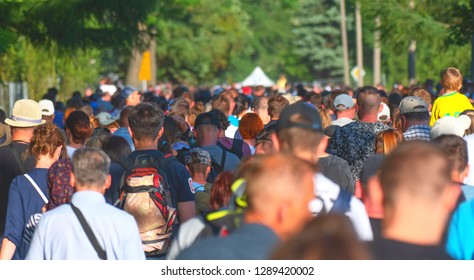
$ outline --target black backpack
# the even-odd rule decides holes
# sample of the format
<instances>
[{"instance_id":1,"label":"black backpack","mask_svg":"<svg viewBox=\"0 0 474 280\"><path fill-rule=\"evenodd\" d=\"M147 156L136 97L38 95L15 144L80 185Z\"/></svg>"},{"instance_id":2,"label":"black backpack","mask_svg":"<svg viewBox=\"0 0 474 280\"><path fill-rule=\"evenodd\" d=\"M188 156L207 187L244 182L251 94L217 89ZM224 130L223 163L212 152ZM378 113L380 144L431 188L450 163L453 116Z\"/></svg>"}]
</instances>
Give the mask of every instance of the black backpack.
<instances>
[{"instance_id":1,"label":"black backpack","mask_svg":"<svg viewBox=\"0 0 474 280\"><path fill-rule=\"evenodd\" d=\"M121 181L120 194L118 201L114 204L135 217L138 226L144 250L147 256L157 256L166 254L171 243L174 223L175 223L177 214L176 210L172 205L172 200L169 185L162 167L166 158L158 158L147 155L140 155L134 160L128 157L120 159L118 163L125 168Z\"/></svg>"},{"instance_id":2,"label":"black backpack","mask_svg":"<svg viewBox=\"0 0 474 280\"><path fill-rule=\"evenodd\" d=\"M240 159L242 159L243 155L242 149L243 147L244 141L240 139L233 139L231 148L228 148L220 142L218 140L217 145L220 147L225 150L234 154Z\"/></svg>"}]
</instances>

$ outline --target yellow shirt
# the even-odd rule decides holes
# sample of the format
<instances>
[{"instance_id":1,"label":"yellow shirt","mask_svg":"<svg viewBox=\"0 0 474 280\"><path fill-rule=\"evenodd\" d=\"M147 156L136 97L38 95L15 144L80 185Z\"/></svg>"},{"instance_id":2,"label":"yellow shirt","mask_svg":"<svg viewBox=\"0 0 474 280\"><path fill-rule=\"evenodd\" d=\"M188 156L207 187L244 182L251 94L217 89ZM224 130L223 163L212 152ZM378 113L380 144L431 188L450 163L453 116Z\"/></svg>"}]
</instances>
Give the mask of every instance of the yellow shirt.
<instances>
[{"instance_id":1,"label":"yellow shirt","mask_svg":"<svg viewBox=\"0 0 474 280\"><path fill-rule=\"evenodd\" d=\"M457 117L464 111L468 109L474 109L468 98L464 95L457 92L453 92L455 93L451 93L439 96L435 101L432 109L430 122L430 126L433 126L436 120L445 116L450 116Z\"/></svg>"}]
</instances>

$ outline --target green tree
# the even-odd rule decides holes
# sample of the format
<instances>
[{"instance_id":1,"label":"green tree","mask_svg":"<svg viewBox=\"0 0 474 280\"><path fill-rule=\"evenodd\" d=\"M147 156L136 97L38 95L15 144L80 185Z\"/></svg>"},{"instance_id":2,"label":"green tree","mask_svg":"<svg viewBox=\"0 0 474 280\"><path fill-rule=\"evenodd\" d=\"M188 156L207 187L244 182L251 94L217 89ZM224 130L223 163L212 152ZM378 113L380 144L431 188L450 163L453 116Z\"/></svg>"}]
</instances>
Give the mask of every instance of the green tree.
<instances>
[{"instance_id":1,"label":"green tree","mask_svg":"<svg viewBox=\"0 0 474 280\"><path fill-rule=\"evenodd\" d=\"M293 33L295 37L292 50L293 54L297 59L302 67L306 67L311 77L306 77L320 80L335 79L342 80L343 70L342 50L340 30L340 21L339 2L332 0L323 1L313 0L300 0L298 11L293 19Z\"/></svg>"}]
</instances>

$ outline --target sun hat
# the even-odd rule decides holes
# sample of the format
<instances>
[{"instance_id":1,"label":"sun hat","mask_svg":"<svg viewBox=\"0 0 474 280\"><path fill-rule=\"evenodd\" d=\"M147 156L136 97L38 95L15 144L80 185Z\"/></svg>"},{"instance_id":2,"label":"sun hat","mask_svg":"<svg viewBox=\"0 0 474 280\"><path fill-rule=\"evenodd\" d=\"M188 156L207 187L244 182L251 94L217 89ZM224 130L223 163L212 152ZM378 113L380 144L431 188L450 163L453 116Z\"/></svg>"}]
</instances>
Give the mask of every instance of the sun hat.
<instances>
[{"instance_id":1,"label":"sun hat","mask_svg":"<svg viewBox=\"0 0 474 280\"><path fill-rule=\"evenodd\" d=\"M12 112L11 117L6 119L5 122L7 124L14 127L32 127L40 125L45 123L46 121L42 119L42 111L41 107L39 103L33 100L29 99L22 99L15 102Z\"/></svg>"}]
</instances>

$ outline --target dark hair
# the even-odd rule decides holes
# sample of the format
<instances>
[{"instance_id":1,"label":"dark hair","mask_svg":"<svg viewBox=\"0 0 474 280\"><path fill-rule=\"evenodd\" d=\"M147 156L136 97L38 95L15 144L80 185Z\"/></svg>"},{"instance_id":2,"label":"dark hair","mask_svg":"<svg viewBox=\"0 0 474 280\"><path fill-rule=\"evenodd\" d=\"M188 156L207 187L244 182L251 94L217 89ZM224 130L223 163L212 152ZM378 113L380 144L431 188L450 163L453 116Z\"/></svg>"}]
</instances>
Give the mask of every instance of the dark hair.
<instances>
[{"instance_id":1,"label":"dark hair","mask_svg":"<svg viewBox=\"0 0 474 280\"><path fill-rule=\"evenodd\" d=\"M359 116L378 112L381 102L381 98L379 92L375 87L369 86L364 86L366 87L359 88L357 94L357 102L359 109Z\"/></svg>"},{"instance_id":2,"label":"dark hair","mask_svg":"<svg viewBox=\"0 0 474 280\"><path fill-rule=\"evenodd\" d=\"M129 144L126 139L120 136L118 136L112 135L112 136L108 138L108 140L103 143L103 147L102 148L105 153L109 156L112 162L114 161L118 161L120 158L125 157L131 154L131 149Z\"/></svg>"},{"instance_id":3,"label":"dark hair","mask_svg":"<svg viewBox=\"0 0 474 280\"><path fill-rule=\"evenodd\" d=\"M418 121L416 122L426 121L430 119L430 115L429 112L411 112L403 114L402 114L408 122L409 122Z\"/></svg>"},{"instance_id":4,"label":"dark hair","mask_svg":"<svg viewBox=\"0 0 474 280\"><path fill-rule=\"evenodd\" d=\"M126 103L126 99L120 94L116 94L112 97L111 101L111 105L112 103L113 107L120 110L121 109L125 106Z\"/></svg>"},{"instance_id":5,"label":"dark hair","mask_svg":"<svg viewBox=\"0 0 474 280\"><path fill-rule=\"evenodd\" d=\"M446 154L450 162L450 165L453 171L461 172L465 170L468 165L468 149L466 141L463 138L456 135L441 135L433 140L434 143L437 143Z\"/></svg>"},{"instance_id":6,"label":"dark hair","mask_svg":"<svg viewBox=\"0 0 474 280\"><path fill-rule=\"evenodd\" d=\"M272 118L279 118L280 115L284 108L289 105L289 101L284 97L281 95L275 95L271 97L270 97L268 101L268 115Z\"/></svg>"},{"instance_id":7,"label":"dark hair","mask_svg":"<svg viewBox=\"0 0 474 280\"><path fill-rule=\"evenodd\" d=\"M471 120L471 124L467 130L466 128L465 135L466 136L474 133L474 110L472 109L467 109L460 114L463 115L467 115Z\"/></svg>"},{"instance_id":8,"label":"dark hair","mask_svg":"<svg viewBox=\"0 0 474 280\"><path fill-rule=\"evenodd\" d=\"M129 127L129 121L128 119L131 112L133 108L132 106L127 106L121 110L119 119L119 123L120 127Z\"/></svg>"},{"instance_id":9,"label":"dark hair","mask_svg":"<svg viewBox=\"0 0 474 280\"><path fill-rule=\"evenodd\" d=\"M213 109L209 112L215 112L217 115L219 120L220 126L220 128L225 131L228 127L229 127L230 123L226 115L220 110L216 109Z\"/></svg>"},{"instance_id":10,"label":"dark hair","mask_svg":"<svg viewBox=\"0 0 474 280\"><path fill-rule=\"evenodd\" d=\"M139 141L146 139L151 140L155 140L158 136L159 132L163 126L164 120L164 113L151 104L149 103L142 103L135 106L132 110L128 119L130 128L132 131L135 139Z\"/></svg>"},{"instance_id":11,"label":"dark hair","mask_svg":"<svg viewBox=\"0 0 474 280\"><path fill-rule=\"evenodd\" d=\"M71 112L66 121L65 125L67 129L72 137L74 143L84 144L89 137L91 137L92 133L93 133L91 125L89 116L85 112L78 110Z\"/></svg>"},{"instance_id":12,"label":"dark hair","mask_svg":"<svg viewBox=\"0 0 474 280\"><path fill-rule=\"evenodd\" d=\"M220 110L227 115L229 114L230 106L230 102L228 98L221 93L221 94L214 98L211 102L212 108Z\"/></svg>"},{"instance_id":13,"label":"dark hair","mask_svg":"<svg viewBox=\"0 0 474 280\"><path fill-rule=\"evenodd\" d=\"M5 124L6 114L6 112L4 110L0 109L0 123Z\"/></svg>"},{"instance_id":14,"label":"dark hair","mask_svg":"<svg viewBox=\"0 0 474 280\"><path fill-rule=\"evenodd\" d=\"M235 99L235 101L236 103L232 113L233 115L238 116L243 112L245 112L249 107L249 102L248 98L244 95L243 94L239 94Z\"/></svg>"},{"instance_id":15,"label":"dark hair","mask_svg":"<svg viewBox=\"0 0 474 280\"><path fill-rule=\"evenodd\" d=\"M162 137L161 136L158 148L158 149L164 153L172 153L172 145L180 140L183 135L183 132L173 118L169 116L165 116L163 125L164 129Z\"/></svg>"}]
</instances>

